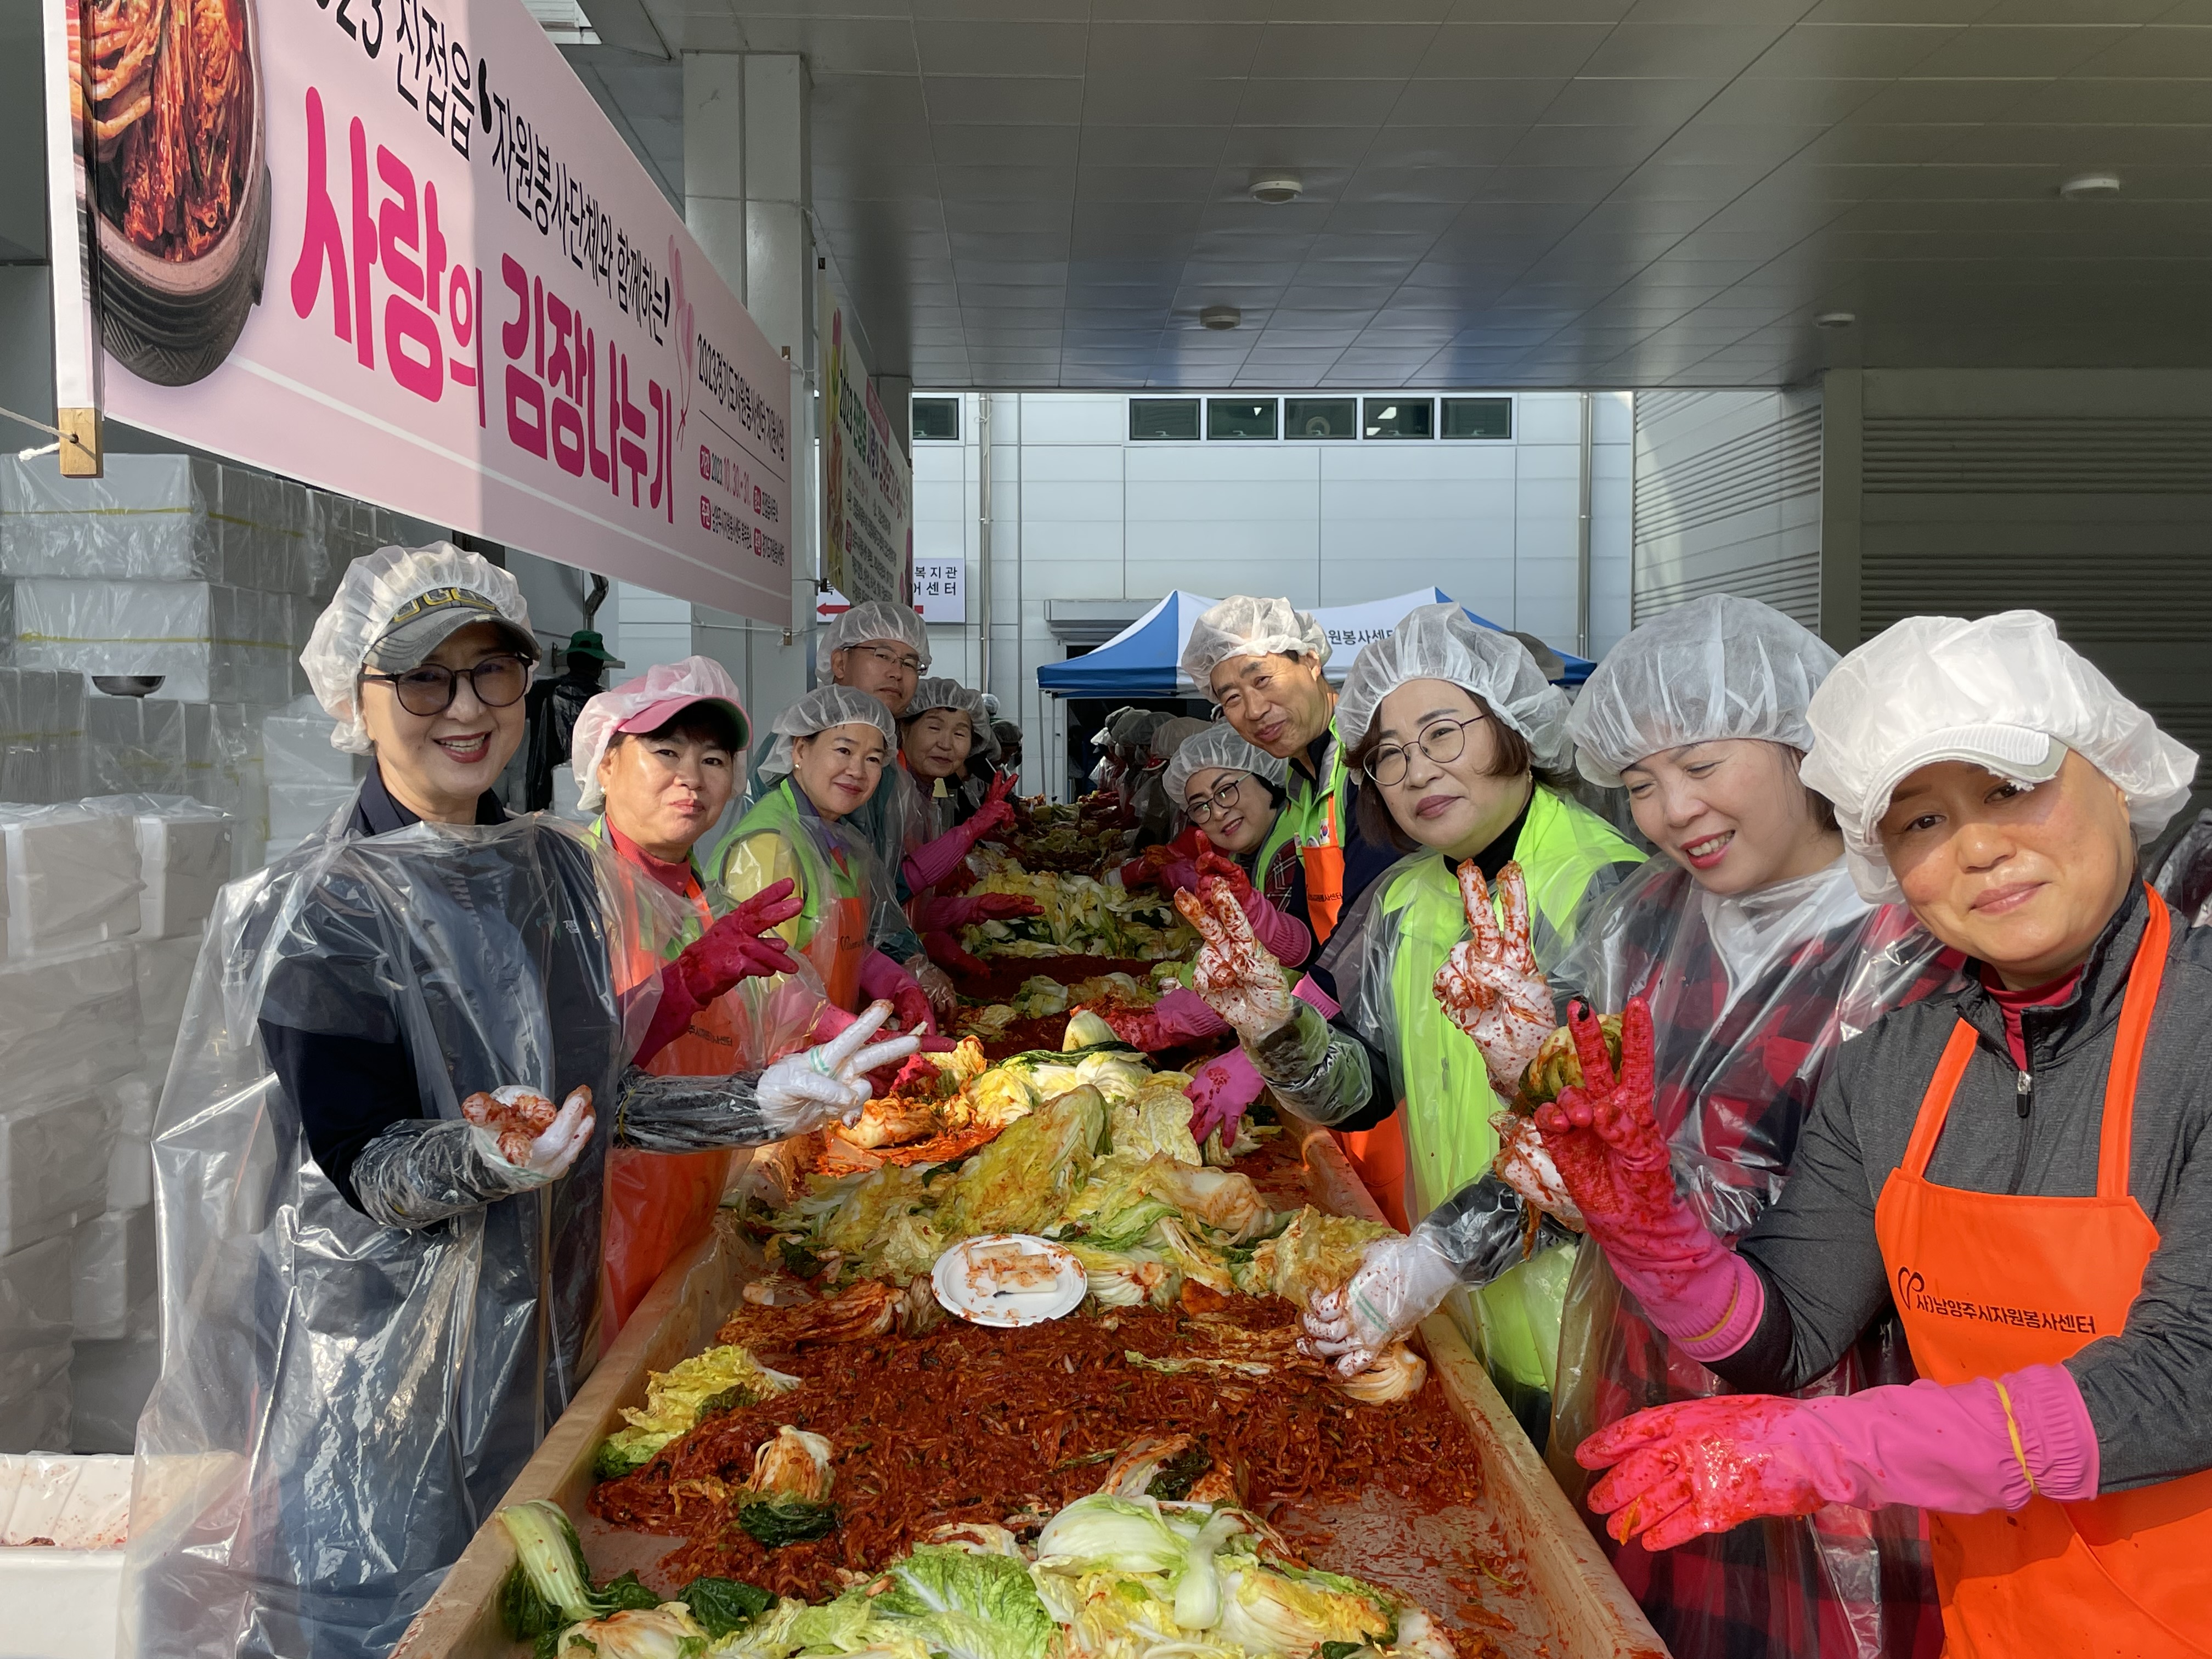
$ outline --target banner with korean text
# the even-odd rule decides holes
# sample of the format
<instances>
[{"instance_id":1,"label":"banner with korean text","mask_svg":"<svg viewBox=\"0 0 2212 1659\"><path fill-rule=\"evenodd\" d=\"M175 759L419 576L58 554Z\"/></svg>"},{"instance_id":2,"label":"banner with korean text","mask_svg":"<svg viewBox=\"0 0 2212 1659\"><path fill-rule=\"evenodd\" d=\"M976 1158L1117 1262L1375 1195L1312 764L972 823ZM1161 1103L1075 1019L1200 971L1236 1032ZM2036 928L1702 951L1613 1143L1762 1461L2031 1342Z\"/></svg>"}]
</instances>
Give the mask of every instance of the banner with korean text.
<instances>
[{"instance_id":1,"label":"banner with korean text","mask_svg":"<svg viewBox=\"0 0 2212 1659\"><path fill-rule=\"evenodd\" d=\"M912 471L859 348L849 310L825 280L819 284L817 323L822 390L823 574L831 586L857 600L882 599L904 605L912 599Z\"/></svg>"},{"instance_id":2,"label":"banner with korean text","mask_svg":"<svg viewBox=\"0 0 2212 1659\"><path fill-rule=\"evenodd\" d=\"M86 252L80 281L56 283L57 342L96 338L87 392L107 418L498 542L763 621L788 623L793 554L789 367L769 345L520 0L51 0L48 82L73 89L74 186L55 208L57 237Z\"/></svg>"}]
</instances>

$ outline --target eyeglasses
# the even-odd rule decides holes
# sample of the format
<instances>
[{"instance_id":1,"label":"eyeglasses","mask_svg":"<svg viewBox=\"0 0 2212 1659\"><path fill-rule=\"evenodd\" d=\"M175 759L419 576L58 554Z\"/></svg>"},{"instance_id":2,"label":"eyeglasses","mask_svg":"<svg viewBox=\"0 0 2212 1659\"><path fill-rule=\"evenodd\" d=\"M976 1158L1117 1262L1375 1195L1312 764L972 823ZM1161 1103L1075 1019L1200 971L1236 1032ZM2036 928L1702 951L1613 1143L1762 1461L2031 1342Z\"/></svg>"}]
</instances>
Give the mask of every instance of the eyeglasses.
<instances>
[{"instance_id":1,"label":"eyeglasses","mask_svg":"<svg viewBox=\"0 0 2212 1659\"><path fill-rule=\"evenodd\" d=\"M520 656L501 654L486 657L471 668L459 670L429 663L397 675L364 673L362 680L391 684L403 709L419 717L432 717L444 713L454 701L459 679L467 678L477 700L486 708L505 708L521 699L531 680L530 663Z\"/></svg>"},{"instance_id":2,"label":"eyeglasses","mask_svg":"<svg viewBox=\"0 0 2212 1659\"><path fill-rule=\"evenodd\" d=\"M919 674L924 665L919 656L910 652L898 652L874 644L863 644L850 648L868 654L879 662L908 673Z\"/></svg>"},{"instance_id":3,"label":"eyeglasses","mask_svg":"<svg viewBox=\"0 0 2212 1659\"><path fill-rule=\"evenodd\" d=\"M1458 761L1466 750L1466 728L1487 718L1480 714L1463 720L1437 720L1419 732L1413 744L1428 759L1442 766ZM1373 782L1381 787L1395 787L1405 780L1410 763L1409 745L1388 744L1374 751L1365 761L1364 769Z\"/></svg>"},{"instance_id":4,"label":"eyeglasses","mask_svg":"<svg viewBox=\"0 0 2212 1659\"><path fill-rule=\"evenodd\" d=\"M1211 820L1218 811L1227 810L1249 775L1244 774L1223 783L1194 805L1187 805L1187 814L1194 823L1203 825Z\"/></svg>"}]
</instances>

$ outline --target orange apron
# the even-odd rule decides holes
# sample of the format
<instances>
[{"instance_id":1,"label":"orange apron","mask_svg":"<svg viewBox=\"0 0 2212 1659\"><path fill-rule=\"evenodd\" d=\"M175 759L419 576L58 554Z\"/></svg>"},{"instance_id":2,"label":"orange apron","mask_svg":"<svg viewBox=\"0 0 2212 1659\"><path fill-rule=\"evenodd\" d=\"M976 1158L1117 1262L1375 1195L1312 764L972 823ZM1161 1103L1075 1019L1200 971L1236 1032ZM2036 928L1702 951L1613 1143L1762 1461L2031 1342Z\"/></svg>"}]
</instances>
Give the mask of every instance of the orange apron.
<instances>
[{"instance_id":1,"label":"orange apron","mask_svg":"<svg viewBox=\"0 0 2212 1659\"><path fill-rule=\"evenodd\" d=\"M603 1223L602 1345L609 1345L672 1261L707 1236L727 1181L732 1154L727 1148L687 1153L662 1153L617 1146L610 1149ZM653 1075L727 1076L738 1069L741 1060L735 1024L720 1001L696 1012L690 1027L642 1067ZM626 968L624 991L659 975L667 964L635 939ZM695 882L684 896L697 910L702 928L714 921ZM653 879L640 869L634 878Z\"/></svg>"},{"instance_id":2,"label":"orange apron","mask_svg":"<svg viewBox=\"0 0 2212 1659\"><path fill-rule=\"evenodd\" d=\"M2097 1194L2088 1198L2016 1196L1946 1188L1923 1177L1957 1086L1978 1043L1973 1027L1960 1020L1931 1080L1901 1165L1886 1182L1876 1210L1876 1234L1919 1373L1947 1385L2066 1359L2097 1337L2121 1332L2160 1235L2130 1192L2132 1115L2136 1078L2166 953L2171 923L2157 895L2131 969L2103 1107ZM1949 1659L1995 1659L2045 1654L2077 1659L2208 1655L2208 1564L2212 1564L2212 1470L2069 1505L2034 1495L2020 1512L1928 1516Z\"/></svg>"}]
</instances>

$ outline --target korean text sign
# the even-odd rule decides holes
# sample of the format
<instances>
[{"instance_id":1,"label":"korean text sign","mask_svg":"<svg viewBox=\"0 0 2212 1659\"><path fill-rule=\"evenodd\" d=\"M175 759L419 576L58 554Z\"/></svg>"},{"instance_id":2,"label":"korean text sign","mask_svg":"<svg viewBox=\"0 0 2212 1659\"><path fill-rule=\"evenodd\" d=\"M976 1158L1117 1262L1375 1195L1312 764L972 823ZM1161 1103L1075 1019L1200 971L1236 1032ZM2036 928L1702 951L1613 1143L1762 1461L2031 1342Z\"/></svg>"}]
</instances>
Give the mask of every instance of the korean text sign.
<instances>
[{"instance_id":1,"label":"korean text sign","mask_svg":"<svg viewBox=\"0 0 2212 1659\"><path fill-rule=\"evenodd\" d=\"M77 212L99 252L89 288L101 346L100 398L106 416L441 524L763 621L787 621L793 556L789 372L520 0L229 0L225 5L134 9L173 20L137 41L88 9L94 33L70 29L88 112Z\"/></svg>"},{"instance_id":2,"label":"korean text sign","mask_svg":"<svg viewBox=\"0 0 2212 1659\"><path fill-rule=\"evenodd\" d=\"M854 337L850 313L826 282L820 284L817 313L822 386L823 569L831 586L859 600L882 599L903 604L912 601L912 472Z\"/></svg>"}]
</instances>

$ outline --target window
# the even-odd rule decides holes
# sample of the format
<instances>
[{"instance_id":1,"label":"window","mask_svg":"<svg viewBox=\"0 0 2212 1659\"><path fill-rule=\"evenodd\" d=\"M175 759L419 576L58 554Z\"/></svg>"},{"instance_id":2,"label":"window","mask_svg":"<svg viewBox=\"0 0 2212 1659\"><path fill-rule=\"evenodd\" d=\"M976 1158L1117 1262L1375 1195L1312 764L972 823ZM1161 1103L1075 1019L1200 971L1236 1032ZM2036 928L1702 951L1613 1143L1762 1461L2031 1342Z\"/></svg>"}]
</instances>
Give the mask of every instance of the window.
<instances>
[{"instance_id":1,"label":"window","mask_svg":"<svg viewBox=\"0 0 2212 1659\"><path fill-rule=\"evenodd\" d=\"M1284 436L1293 439L1352 439L1357 436L1356 401L1352 398L1293 398L1284 400Z\"/></svg>"},{"instance_id":2,"label":"window","mask_svg":"<svg viewBox=\"0 0 2212 1659\"><path fill-rule=\"evenodd\" d=\"M911 398L910 435L918 440L959 441L960 436L960 400L957 398Z\"/></svg>"},{"instance_id":3,"label":"window","mask_svg":"<svg viewBox=\"0 0 2212 1659\"><path fill-rule=\"evenodd\" d=\"M1512 436L1512 399L1506 397L1449 398L1443 399L1443 435L1448 439L1510 440Z\"/></svg>"},{"instance_id":4,"label":"window","mask_svg":"<svg viewBox=\"0 0 2212 1659\"><path fill-rule=\"evenodd\" d=\"M1428 439L1433 436L1433 403L1426 398L1384 397L1363 398L1363 436L1367 439Z\"/></svg>"},{"instance_id":5,"label":"window","mask_svg":"<svg viewBox=\"0 0 2212 1659\"><path fill-rule=\"evenodd\" d=\"M1277 401L1272 398L1255 400L1211 398L1207 400L1207 436L1209 440L1273 440L1277 435Z\"/></svg>"},{"instance_id":6,"label":"window","mask_svg":"<svg viewBox=\"0 0 2212 1659\"><path fill-rule=\"evenodd\" d=\"M1130 436L1133 441L1195 441L1200 437L1199 400L1195 398L1132 398L1130 404Z\"/></svg>"}]
</instances>

